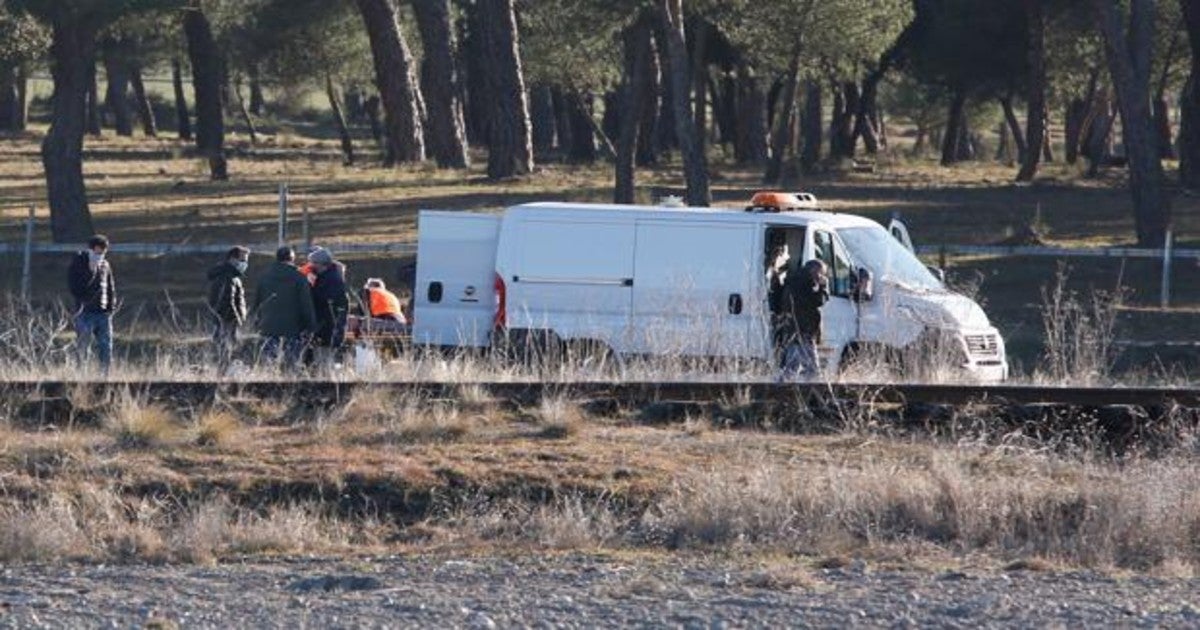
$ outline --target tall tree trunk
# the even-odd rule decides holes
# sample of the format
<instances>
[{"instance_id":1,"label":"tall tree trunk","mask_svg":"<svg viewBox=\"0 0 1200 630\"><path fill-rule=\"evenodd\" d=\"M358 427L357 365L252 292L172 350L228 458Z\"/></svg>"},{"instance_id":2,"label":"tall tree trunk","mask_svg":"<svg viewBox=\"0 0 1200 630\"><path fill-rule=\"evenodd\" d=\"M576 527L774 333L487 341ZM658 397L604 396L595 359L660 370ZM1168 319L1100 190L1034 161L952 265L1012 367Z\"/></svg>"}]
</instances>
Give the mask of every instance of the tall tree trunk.
<instances>
[{"instance_id":1,"label":"tall tree trunk","mask_svg":"<svg viewBox=\"0 0 1200 630\"><path fill-rule=\"evenodd\" d=\"M42 159L45 173L53 239L58 243L73 242L81 243L94 232L83 176L82 151L88 91L95 73L95 31L90 27L61 19L52 27L51 72L54 83L50 128L42 144Z\"/></svg>"},{"instance_id":2,"label":"tall tree trunk","mask_svg":"<svg viewBox=\"0 0 1200 630\"><path fill-rule=\"evenodd\" d=\"M134 63L130 68L130 82L133 89L135 108L138 118L141 122L144 135L148 137L157 137L157 125L153 109L146 91L141 67Z\"/></svg>"},{"instance_id":3,"label":"tall tree trunk","mask_svg":"<svg viewBox=\"0 0 1200 630\"><path fill-rule=\"evenodd\" d=\"M96 60L94 56L95 48L93 47L93 56L88 65L86 104L86 122L87 134L97 137L102 136L102 118L97 76Z\"/></svg>"},{"instance_id":4,"label":"tall tree trunk","mask_svg":"<svg viewBox=\"0 0 1200 630\"><path fill-rule=\"evenodd\" d=\"M248 69L249 93L249 113L260 118L263 114L265 106L265 100L258 65L252 63Z\"/></svg>"},{"instance_id":5,"label":"tall tree trunk","mask_svg":"<svg viewBox=\"0 0 1200 630\"><path fill-rule=\"evenodd\" d=\"M614 195L614 203L632 204L635 200L635 154L644 110L650 109L651 101L647 98L648 76L653 48L651 24L652 16L645 13L623 32L624 56L624 80L620 88L621 112L616 147Z\"/></svg>"},{"instance_id":6,"label":"tall tree trunk","mask_svg":"<svg viewBox=\"0 0 1200 630\"><path fill-rule=\"evenodd\" d=\"M28 70L25 63L17 66L16 75L16 105L14 123L14 131L26 131L28 120Z\"/></svg>"},{"instance_id":7,"label":"tall tree trunk","mask_svg":"<svg viewBox=\"0 0 1200 630\"><path fill-rule=\"evenodd\" d=\"M620 132L620 117L624 115L621 109L620 104L621 98L617 90L608 90L603 96L601 100L603 109L600 126L605 136L609 138L616 138Z\"/></svg>"},{"instance_id":8,"label":"tall tree trunk","mask_svg":"<svg viewBox=\"0 0 1200 630\"><path fill-rule=\"evenodd\" d=\"M597 157L597 147L593 131L594 123L592 110L595 97L589 92L570 94L567 99L569 110L572 143L568 151L567 157L570 162L585 164L593 163Z\"/></svg>"},{"instance_id":9,"label":"tall tree trunk","mask_svg":"<svg viewBox=\"0 0 1200 630\"><path fill-rule=\"evenodd\" d=\"M1017 181L1032 181L1036 175L1043 147L1048 141L1046 113L1045 17L1043 7L1043 0L1023 0L1024 12L1027 24L1027 61L1029 69L1029 77L1027 87L1027 99L1026 148L1021 157L1021 166L1016 178Z\"/></svg>"},{"instance_id":10,"label":"tall tree trunk","mask_svg":"<svg viewBox=\"0 0 1200 630\"><path fill-rule=\"evenodd\" d=\"M748 164L761 165L766 161L768 154L766 110L765 98L760 80L745 62L738 65L737 76L735 106L729 117L734 129L735 156L739 164Z\"/></svg>"},{"instance_id":11,"label":"tall tree trunk","mask_svg":"<svg viewBox=\"0 0 1200 630\"><path fill-rule=\"evenodd\" d=\"M831 116L830 135L830 157L834 159L848 159L853 157L855 150L854 120L860 106L860 95L857 83L853 82L834 83L835 97L834 108Z\"/></svg>"},{"instance_id":12,"label":"tall tree trunk","mask_svg":"<svg viewBox=\"0 0 1200 630\"><path fill-rule=\"evenodd\" d=\"M855 117L853 138L862 137L865 150L869 155L877 154L881 145L881 137L877 122L878 118L877 101L878 82L882 79L883 72L873 72L863 79L858 110ZM854 146L855 142L852 138L850 146Z\"/></svg>"},{"instance_id":13,"label":"tall tree trunk","mask_svg":"<svg viewBox=\"0 0 1200 630\"><path fill-rule=\"evenodd\" d=\"M533 170L531 129L519 43L519 36L513 0L478 0L474 8L476 25L481 29L485 94L489 113L489 136L488 177L495 179L527 174Z\"/></svg>"},{"instance_id":14,"label":"tall tree trunk","mask_svg":"<svg viewBox=\"0 0 1200 630\"><path fill-rule=\"evenodd\" d=\"M1162 247L1171 222L1170 201L1163 187L1163 172L1150 114L1150 76L1154 32L1155 4L1152 0L1129 0L1128 29L1123 25L1122 15L1124 11L1117 0L1092 0L1095 10L1121 115L1123 138L1127 156L1138 244L1145 247Z\"/></svg>"},{"instance_id":15,"label":"tall tree trunk","mask_svg":"<svg viewBox=\"0 0 1200 630\"><path fill-rule=\"evenodd\" d=\"M382 101L388 140L391 147L389 165L399 162L420 162L426 158L420 108L421 97L414 74L414 61L400 26L396 7L391 0L356 0L371 46L376 82Z\"/></svg>"},{"instance_id":16,"label":"tall tree trunk","mask_svg":"<svg viewBox=\"0 0 1200 630\"><path fill-rule=\"evenodd\" d=\"M780 99L771 146L771 151L763 179L764 184L779 184L783 171L783 164L787 150L792 141L792 114L796 97L801 51L798 43L794 48L790 57L787 73L781 92Z\"/></svg>"},{"instance_id":17,"label":"tall tree trunk","mask_svg":"<svg viewBox=\"0 0 1200 630\"><path fill-rule=\"evenodd\" d=\"M710 32L708 23L698 18L693 18L691 33L691 53L690 66L692 73L691 83L693 98L692 111L698 146L701 153L705 153L707 149L707 143L706 132L708 116L708 44Z\"/></svg>"},{"instance_id":18,"label":"tall tree trunk","mask_svg":"<svg viewBox=\"0 0 1200 630\"><path fill-rule=\"evenodd\" d=\"M963 139L962 135L964 112L966 100L966 91L960 88L953 95L948 113L942 147L941 165L946 166L958 162L962 154L960 144Z\"/></svg>"},{"instance_id":19,"label":"tall tree trunk","mask_svg":"<svg viewBox=\"0 0 1200 630\"><path fill-rule=\"evenodd\" d=\"M364 112L367 118L372 136L385 156L384 162L389 163L394 162L394 157L390 157L391 145L388 141L382 120L381 107L380 99L378 95L371 95L364 102Z\"/></svg>"},{"instance_id":20,"label":"tall tree trunk","mask_svg":"<svg viewBox=\"0 0 1200 630\"><path fill-rule=\"evenodd\" d=\"M532 130L531 132L535 158L542 159L554 150L556 135L556 122L554 98L550 87L545 84L538 84L530 89L530 109Z\"/></svg>"},{"instance_id":21,"label":"tall tree trunk","mask_svg":"<svg viewBox=\"0 0 1200 630\"><path fill-rule=\"evenodd\" d=\"M666 34L666 47L668 52L672 102L672 110L677 140L681 151L686 183L686 202L692 206L708 206L712 203L707 162L689 104L690 86L687 46L684 33L684 18L682 0L659 0L660 19Z\"/></svg>"},{"instance_id":22,"label":"tall tree trunk","mask_svg":"<svg viewBox=\"0 0 1200 630\"><path fill-rule=\"evenodd\" d=\"M18 109L24 106L19 101L19 93L17 83L17 69L15 65L0 67L0 130L7 131L17 131Z\"/></svg>"},{"instance_id":23,"label":"tall tree trunk","mask_svg":"<svg viewBox=\"0 0 1200 630\"><path fill-rule=\"evenodd\" d=\"M998 126L997 130L999 139L996 152L994 158L995 161L1003 163L1010 166L1014 163L1010 138L1011 136L1008 125L1002 122Z\"/></svg>"},{"instance_id":24,"label":"tall tree trunk","mask_svg":"<svg viewBox=\"0 0 1200 630\"><path fill-rule=\"evenodd\" d=\"M1173 159L1177 158L1174 146L1170 118L1170 110L1165 94L1159 93L1154 98L1152 104L1153 108L1152 113L1157 141L1161 159Z\"/></svg>"},{"instance_id":25,"label":"tall tree trunk","mask_svg":"<svg viewBox=\"0 0 1200 630\"><path fill-rule=\"evenodd\" d=\"M1111 133L1117 117L1108 93L1104 93L1096 99L1083 132L1081 152L1090 163L1084 176L1093 178L1097 176L1101 167L1110 160L1112 151Z\"/></svg>"},{"instance_id":26,"label":"tall tree trunk","mask_svg":"<svg viewBox=\"0 0 1200 630\"><path fill-rule=\"evenodd\" d=\"M803 139L800 156L800 166L803 173L814 173L820 158L823 125L822 121L821 84L815 80L807 80L805 91L805 109L802 118L803 129L802 133Z\"/></svg>"},{"instance_id":27,"label":"tall tree trunk","mask_svg":"<svg viewBox=\"0 0 1200 630\"><path fill-rule=\"evenodd\" d=\"M660 139L659 128L662 123L659 118L662 107L662 67L660 62L661 54L661 41L652 28L650 54L647 60L645 94L644 98L645 104L641 112L635 160L637 166L657 165L660 148Z\"/></svg>"},{"instance_id":28,"label":"tall tree trunk","mask_svg":"<svg viewBox=\"0 0 1200 630\"><path fill-rule=\"evenodd\" d=\"M338 93L331 76L326 75L326 93L341 142L341 148L343 153L345 166L354 164L355 160L352 136L349 130Z\"/></svg>"},{"instance_id":29,"label":"tall tree trunk","mask_svg":"<svg viewBox=\"0 0 1200 630\"><path fill-rule=\"evenodd\" d=\"M107 109L112 113L114 125L117 135L123 137L131 137L133 133L133 119L130 111L128 94L130 78L126 61L120 54L108 51L103 55L107 81L106 98Z\"/></svg>"},{"instance_id":30,"label":"tall tree trunk","mask_svg":"<svg viewBox=\"0 0 1200 630\"><path fill-rule=\"evenodd\" d=\"M257 145L257 129L249 110L247 102L243 95L241 80L240 77L234 80L232 88L233 95L236 100L238 112L247 128L248 135L252 146Z\"/></svg>"},{"instance_id":31,"label":"tall tree trunk","mask_svg":"<svg viewBox=\"0 0 1200 630\"><path fill-rule=\"evenodd\" d=\"M192 73L197 115L196 143L199 150L209 161L211 178L215 180L228 180L227 162L224 153L224 111L222 105L223 64L220 51L216 45L208 18L195 4L184 10L183 23Z\"/></svg>"},{"instance_id":32,"label":"tall tree trunk","mask_svg":"<svg viewBox=\"0 0 1200 630\"><path fill-rule=\"evenodd\" d=\"M668 47L668 32L661 18L656 26L654 38L658 45L660 72L660 105L656 135L656 147L663 152L669 152L679 147L674 113L675 103L673 81L671 71L671 57Z\"/></svg>"},{"instance_id":33,"label":"tall tree trunk","mask_svg":"<svg viewBox=\"0 0 1200 630\"><path fill-rule=\"evenodd\" d=\"M1187 33L1190 51L1190 63L1189 76L1180 99L1181 119L1179 139L1179 169L1180 181L1183 187L1192 190L1200 190L1200 0L1180 0L1184 26Z\"/></svg>"},{"instance_id":34,"label":"tall tree trunk","mask_svg":"<svg viewBox=\"0 0 1200 630\"><path fill-rule=\"evenodd\" d=\"M1025 135L1016 116L1012 101L1011 93L1000 97L1000 102L1005 121L1013 138L1017 155L1023 157L1026 152L1027 142Z\"/></svg>"},{"instance_id":35,"label":"tall tree trunk","mask_svg":"<svg viewBox=\"0 0 1200 630\"><path fill-rule=\"evenodd\" d=\"M1068 164L1075 164L1094 110L1098 87L1099 71L1095 69L1090 72L1085 97L1072 99L1067 108L1064 127L1064 147L1065 159Z\"/></svg>"},{"instance_id":36,"label":"tall tree trunk","mask_svg":"<svg viewBox=\"0 0 1200 630\"><path fill-rule=\"evenodd\" d=\"M420 83L427 111L425 134L427 150L441 168L466 168L468 164L467 143L462 106L458 98L460 78L454 54L455 43L452 25L450 0L412 0L423 48Z\"/></svg>"},{"instance_id":37,"label":"tall tree trunk","mask_svg":"<svg viewBox=\"0 0 1200 630\"><path fill-rule=\"evenodd\" d=\"M172 59L172 76L177 124L179 139L187 141L191 141L193 137L190 115L183 84L181 64L178 59Z\"/></svg>"},{"instance_id":38,"label":"tall tree trunk","mask_svg":"<svg viewBox=\"0 0 1200 630\"><path fill-rule=\"evenodd\" d=\"M554 113L557 147L561 156L564 158L574 144L574 129L572 112L573 108L569 95L564 92L562 88L556 87L551 90Z\"/></svg>"},{"instance_id":39,"label":"tall tree trunk","mask_svg":"<svg viewBox=\"0 0 1200 630\"><path fill-rule=\"evenodd\" d=\"M470 145L486 147L490 141L488 123L489 107L487 92L485 64L487 53L484 47L483 28L477 17L478 11L468 6L465 17L459 20L458 27L461 43L458 54L458 65L463 71L465 75L460 83L460 99L463 103L464 117L467 140Z\"/></svg>"}]
</instances>

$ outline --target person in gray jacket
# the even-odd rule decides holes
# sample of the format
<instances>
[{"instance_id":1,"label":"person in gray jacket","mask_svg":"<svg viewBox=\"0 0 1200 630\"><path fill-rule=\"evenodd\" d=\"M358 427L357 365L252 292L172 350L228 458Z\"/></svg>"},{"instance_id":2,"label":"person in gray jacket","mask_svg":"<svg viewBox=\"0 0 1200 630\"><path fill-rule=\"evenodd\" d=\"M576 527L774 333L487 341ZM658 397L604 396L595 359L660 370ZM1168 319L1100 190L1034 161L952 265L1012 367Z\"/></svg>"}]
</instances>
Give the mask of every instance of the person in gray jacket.
<instances>
[{"instance_id":1,"label":"person in gray jacket","mask_svg":"<svg viewBox=\"0 0 1200 630\"><path fill-rule=\"evenodd\" d=\"M254 305L260 335L264 338L263 358L272 362L279 360L281 352L285 364L294 365L299 362L308 339L317 331L317 321L310 287L305 277L295 266L295 251L289 247L281 247L276 254L276 260L260 278L256 290Z\"/></svg>"}]
</instances>

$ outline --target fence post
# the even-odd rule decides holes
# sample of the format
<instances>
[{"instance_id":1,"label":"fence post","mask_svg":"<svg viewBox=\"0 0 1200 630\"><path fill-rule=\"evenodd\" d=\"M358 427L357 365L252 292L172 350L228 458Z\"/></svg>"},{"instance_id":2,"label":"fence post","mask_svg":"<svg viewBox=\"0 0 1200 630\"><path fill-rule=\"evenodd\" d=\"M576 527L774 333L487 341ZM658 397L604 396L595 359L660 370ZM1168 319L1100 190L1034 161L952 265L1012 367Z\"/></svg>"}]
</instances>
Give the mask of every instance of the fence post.
<instances>
[{"instance_id":1,"label":"fence post","mask_svg":"<svg viewBox=\"0 0 1200 630\"><path fill-rule=\"evenodd\" d=\"M1163 252L1163 261L1161 287L1161 308L1166 310L1169 306L1170 300L1170 281L1172 260L1173 238L1172 230L1168 229L1165 238Z\"/></svg>"},{"instance_id":2,"label":"fence post","mask_svg":"<svg viewBox=\"0 0 1200 630\"><path fill-rule=\"evenodd\" d=\"M288 187L286 183L279 184L279 208L278 231L278 246L282 247L286 244L287 234L288 193Z\"/></svg>"},{"instance_id":3,"label":"fence post","mask_svg":"<svg viewBox=\"0 0 1200 630\"><path fill-rule=\"evenodd\" d=\"M302 207L302 236L306 251L312 250L312 242L310 229L309 208L306 202Z\"/></svg>"},{"instance_id":4,"label":"fence post","mask_svg":"<svg viewBox=\"0 0 1200 630\"><path fill-rule=\"evenodd\" d=\"M25 239L23 253L21 284L20 293L23 301L28 302L31 296L32 253L35 221L35 207L31 204L29 207L25 233Z\"/></svg>"}]
</instances>

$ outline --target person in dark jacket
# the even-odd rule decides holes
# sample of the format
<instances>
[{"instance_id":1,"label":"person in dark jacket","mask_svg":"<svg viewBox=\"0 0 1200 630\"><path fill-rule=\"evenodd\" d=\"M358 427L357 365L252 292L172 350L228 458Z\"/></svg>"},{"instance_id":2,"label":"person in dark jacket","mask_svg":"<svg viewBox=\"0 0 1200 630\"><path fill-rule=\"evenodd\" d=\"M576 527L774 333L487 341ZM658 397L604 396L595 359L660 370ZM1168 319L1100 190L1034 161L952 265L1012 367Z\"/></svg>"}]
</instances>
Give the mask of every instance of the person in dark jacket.
<instances>
[{"instance_id":1,"label":"person in dark jacket","mask_svg":"<svg viewBox=\"0 0 1200 630\"><path fill-rule=\"evenodd\" d=\"M819 374L817 348L821 340L821 307L829 300L828 269L824 262L814 259L789 273L784 281L780 305L781 309L778 335L783 341L781 380L793 378L798 375L815 376Z\"/></svg>"},{"instance_id":2,"label":"person in dark jacket","mask_svg":"<svg viewBox=\"0 0 1200 630\"><path fill-rule=\"evenodd\" d=\"M269 361L278 361L281 351L286 364L292 365L298 362L303 352L307 339L318 327L309 285L306 279L295 266L295 252L289 247L282 247L276 253L276 262L260 277L256 291L254 305L259 331L264 340L263 357Z\"/></svg>"},{"instance_id":3,"label":"person in dark jacket","mask_svg":"<svg viewBox=\"0 0 1200 630\"><path fill-rule=\"evenodd\" d=\"M207 303L214 321L213 339L219 369L223 372L229 368L238 339L238 330L245 322L248 315L248 308L243 279L248 266L250 252L248 248L238 246L230 249L222 263L210 269L207 275L209 283Z\"/></svg>"},{"instance_id":4,"label":"person in dark jacket","mask_svg":"<svg viewBox=\"0 0 1200 630\"><path fill-rule=\"evenodd\" d=\"M81 367L86 361L91 347L94 343L102 371L107 374L111 365L113 343L112 338L112 316L116 309L117 301L114 276L110 265L106 258L109 247L109 240L104 235L94 235L87 243L87 248L74 256L68 269L68 286L75 302L74 324L76 332L76 351Z\"/></svg>"},{"instance_id":5,"label":"person in dark jacket","mask_svg":"<svg viewBox=\"0 0 1200 630\"><path fill-rule=\"evenodd\" d=\"M343 345L349 306L345 275L345 266L340 262L335 260L327 249L318 248L308 255L308 263L312 266L316 277L312 287L312 293L318 325L315 339L316 347L326 349L325 354L332 356Z\"/></svg>"}]
</instances>

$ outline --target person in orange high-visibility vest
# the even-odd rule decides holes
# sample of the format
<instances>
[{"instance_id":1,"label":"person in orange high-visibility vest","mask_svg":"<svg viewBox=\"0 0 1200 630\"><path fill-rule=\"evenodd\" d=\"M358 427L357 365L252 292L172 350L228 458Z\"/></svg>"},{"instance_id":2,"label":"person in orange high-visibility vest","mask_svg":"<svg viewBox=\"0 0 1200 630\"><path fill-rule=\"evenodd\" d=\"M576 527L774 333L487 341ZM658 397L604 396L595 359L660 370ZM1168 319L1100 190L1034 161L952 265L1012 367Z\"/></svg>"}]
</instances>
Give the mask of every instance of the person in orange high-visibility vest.
<instances>
[{"instance_id":1,"label":"person in orange high-visibility vest","mask_svg":"<svg viewBox=\"0 0 1200 630\"><path fill-rule=\"evenodd\" d=\"M310 286L315 285L317 277L317 271L312 261L314 255L320 256L319 252L325 252L324 248L319 246L315 246L308 252L305 264L299 266L298 269L303 276L308 280Z\"/></svg>"},{"instance_id":2,"label":"person in orange high-visibility vest","mask_svg":"<svg viewBox=\"0 0 1200 630\"><path fill-rule=\"evenodd\" d=\"M393 293L387 289L383 281L378 278L369 278L366 283L363 290L363 301L369 316L369 329L373 332L380 333L403 332L407 326L407 321L403 313L400 299Z\"/></svg>"}]
</instances>

